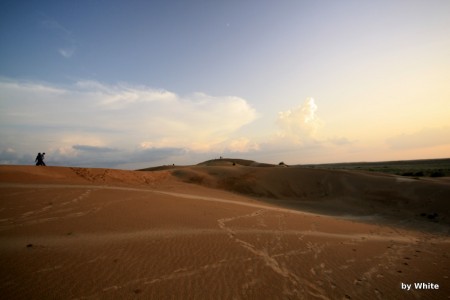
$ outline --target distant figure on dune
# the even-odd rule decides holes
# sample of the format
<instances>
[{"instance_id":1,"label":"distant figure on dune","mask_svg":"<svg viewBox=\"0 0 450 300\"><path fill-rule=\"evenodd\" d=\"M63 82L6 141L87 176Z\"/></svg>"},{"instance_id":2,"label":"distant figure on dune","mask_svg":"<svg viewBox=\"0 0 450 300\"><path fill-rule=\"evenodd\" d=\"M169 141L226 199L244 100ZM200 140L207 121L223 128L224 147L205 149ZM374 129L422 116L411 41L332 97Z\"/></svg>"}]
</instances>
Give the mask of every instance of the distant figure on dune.
<instances>
[{"instance_id":1,"label":"distant figure on dune","mask_svg":"<svg viewBox=\"0 0 450 300\"><path fill-rule=\"evenodd\" d=\"M43 153L38 153L38 154L35 160L36 164L36 166L46 166L46 165L44 161L45 152Z\"/></svg>"}]
</instances>

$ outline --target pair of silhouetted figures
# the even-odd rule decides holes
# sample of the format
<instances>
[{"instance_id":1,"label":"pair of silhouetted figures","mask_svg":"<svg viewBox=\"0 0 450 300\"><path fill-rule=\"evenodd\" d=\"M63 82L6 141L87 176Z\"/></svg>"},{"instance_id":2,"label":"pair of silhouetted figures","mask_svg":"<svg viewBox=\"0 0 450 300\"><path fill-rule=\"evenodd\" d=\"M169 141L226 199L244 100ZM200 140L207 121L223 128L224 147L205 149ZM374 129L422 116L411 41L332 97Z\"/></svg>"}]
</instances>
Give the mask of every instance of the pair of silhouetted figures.
<instances>
[{"instance_id":1,"label":"pair of silhouetted figures","mask_svg":"<svg viewBox=\"0 0 450 300\"><path fill-rule=\"evenodd\" d=\"M35 160L36 164L36 166L46 166L45 162L44 164L44 159L45 153L38 153L38 154Z\"/></svg>"}]
</instances>

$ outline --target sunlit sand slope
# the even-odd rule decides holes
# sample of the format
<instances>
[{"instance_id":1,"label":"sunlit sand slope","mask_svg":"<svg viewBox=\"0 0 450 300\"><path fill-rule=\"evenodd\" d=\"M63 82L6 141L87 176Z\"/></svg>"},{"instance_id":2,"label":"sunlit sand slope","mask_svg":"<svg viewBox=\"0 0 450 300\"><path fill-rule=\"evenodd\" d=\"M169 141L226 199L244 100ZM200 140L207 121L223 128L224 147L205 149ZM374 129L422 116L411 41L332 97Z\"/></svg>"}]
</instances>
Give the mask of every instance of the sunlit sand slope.
<instances>
[{"instance_id":1,"label":"sunlit sand slope","mask_svg":"<svg viewBox=\"0 0 450 300\"><path fill-rule=\"evenodd\" d=\"M360 299L445 299L450 296L449 267L450 240L447 235L396 228L382 223L370 224L298 211L275 205L233 192L184 182L169 171L143 172L97 169L8 166L0 166L0 293L3 299ZM404 291L401 283L423 282L439 284L439 289ZM190 172L204 173L196 169L184 168ZM212 176L230 176L226 172Z\"/></svg>"}]
</instances>

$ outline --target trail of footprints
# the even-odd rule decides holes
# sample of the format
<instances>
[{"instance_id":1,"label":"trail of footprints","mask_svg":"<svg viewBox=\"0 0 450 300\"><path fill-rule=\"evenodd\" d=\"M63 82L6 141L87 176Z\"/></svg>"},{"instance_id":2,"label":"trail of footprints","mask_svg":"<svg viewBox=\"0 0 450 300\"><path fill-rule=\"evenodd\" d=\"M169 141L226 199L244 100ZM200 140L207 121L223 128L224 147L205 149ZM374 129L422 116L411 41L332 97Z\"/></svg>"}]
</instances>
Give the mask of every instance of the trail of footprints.
<instances>
[{"instance_id":1,"label":"trail of footprints","mask_svg":"<svg viewBox=\"0 0 450 300\"><path fill-rule=\"evenodd\" d=\"M270 268L276 273L280 275L286 282L283 293L288 297L298 297L304 295L306 293L319 299L330 299L324 295L324 291L317 285L299 276L293 272L284 264L282 264L276 259L277 255L270 255L268 250L264 248L261 249L254 245L244 240L237 237L237 234L231 227L227 226L227 223L243 218L251 218L260 216L267 211L262 209L249 214L245 215L228 218L224 218L217 221L220 228L226 232L233 241L253 254L260 259ZM277 249L282 249L281 240L281 234L283 227L284 220L282 220L281 216L278 216L279 234L275 234L276 245L272 248ZM315 246L310 243L311 248L307 251L312 251L315 253L320 252ZM259 220L259 224L265 224L263 221ZM284 256L284 253L277 256Z\"/></svg>"},{"instance_id":2,"label":"trail of footprints","mask_svg":"<svg viewBox=\"0 0 450 300\"><path fill-rule=\"evenodd\" d=\"M366 258L362 261L350 254L339 261L335 261L323 258L328 256L332 245L326 242L322 243L308 240L299 231L298 240L302 241L302 245L296 249L287 250L282 243L283 230L287 227L282 214L278 215L278 229L269 243L262 247L258 238L256 243L251 243L241 236L238 229L233 229L232 222L246 218L255 218L255 223L258 227L267 228L267 223L264 219L265 215L269 218L274 216L268 214L267 210L261 209L249 214L217 220L218 225L234 242L254 255L256 259L260 259L268 267L281 277L285 283L284 290L285 297L304 297L308 295L315 299L329 299L326 295L325 288L333 290L348 290L348 294L343 294L343 299L356 299L370 291L374 299L381 299L385 296L373 283L373 279L384 278L386 272L401 272L398 267L402 263L406 267L410 258L405 256L405 251L411 247L410 243L403 244L392 241L386 250L377 256ZM304 275L296 269L290 269L286 262L290 257L294 259L304 259L305 265L313 262L309 270L309 275ZM343 282L337 283L338 274L353 268L360 265L359 271L355 271L353 280L348 283ZM355 252L360 242L367 242L366 238L362 237L340 242L347 245ZM242 288L247 288L258 283L256 279L245 284ZM316 225L312 223L311 230L315 231ZM363 270L366 264L367 269ZM353 284L353 288L348 286Z\"/></svg>"},{"instance_id":3,"label":"trail of footprints","mask_svg":"<svg viewBox=\"0 0 450 300\"><path fill-rule=\"evenodd\" d=\"M91 189L89 189L77 197L69 201L64 202L59 205L62 206L63 206L71 204L78 203L79 201L84 199L88 197L91 193Z\"/></svg>"},{"instance_id":4,"label":"trail of footprints","mask_svg":"<svg viewBox=\"0 0 450 300\"><path fill-rule=\"evenodd\" d=\"M57 196L46 203L43 204L44 206L40 208L20 214L19 216L4 221L9 223L9 227L8 225L3 226L3 231L18 225L28 225L56 220L60 219L83 216L92 212L99 210L99 208L91 205L86 205L81 208L78 204L89 197L92 191L91 189L88 189L72 199L66 201L62 201Z\"/></svg>"}]
</instances>

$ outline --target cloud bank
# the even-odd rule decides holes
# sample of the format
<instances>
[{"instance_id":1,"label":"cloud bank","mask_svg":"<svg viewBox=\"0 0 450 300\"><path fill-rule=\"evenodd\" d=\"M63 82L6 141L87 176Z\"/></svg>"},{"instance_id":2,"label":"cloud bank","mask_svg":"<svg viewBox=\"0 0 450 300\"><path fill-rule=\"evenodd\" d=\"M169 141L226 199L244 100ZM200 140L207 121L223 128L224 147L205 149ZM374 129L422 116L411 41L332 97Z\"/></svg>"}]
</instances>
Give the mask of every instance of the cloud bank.
<instances>
[{"instance_id":1,"label":"cloud bank","mask_svg":"<svg viewBox=\"0 0 450 300\"><path fill-rule=\"evenodd\" d=\"M8 149L1 153L11 161L20 163L20 154L25 153L46 151L49 160L51 156L54 161L63 164L68 161L82 163L81 160L90 161L89 157L100 154L106 164L115 159L116 163L136 162L140 160L149 162L167 155L184 155L188 152L235 151L244 151L258 148L255 144L236 135L240 128L256 119L257 113L246 100L239 97L230 96L218 97L200 93L184 96L164 90L126 84L109 85L94 81L80 81L70 86L53 86L45 83L23 82L4 80L0 82L0 132L1 136L0 149Z\"/></svg>"},{"instance_id":2,"label":"cloud bank","mask_svg":"<svg viewBox=\"0 0 450 300\"><path fill-rule=\"evenodd\" d=\"M313 98L308 98L299 106L266 116L267 122L273 121L273 130L261 133L257 127L242 129L260 117L247 100L234 96L215 96L199 93L182 96L170 91L121 83L112 85L94 81L80 81L64 86L4 79L0 79L0 163L15 164L32 164L37 152L47 152L48 165L67 165L97 167L138 168L161 164L188 164L220 156L232 156L272 162L282 159L288 161L287 155L297 161L315 157L322 157L330 148L343 147L351 142L343 138L332 140L321 138L319 133L324 124L318 116L318 107Z\"/></svg>"}]
</instances>

